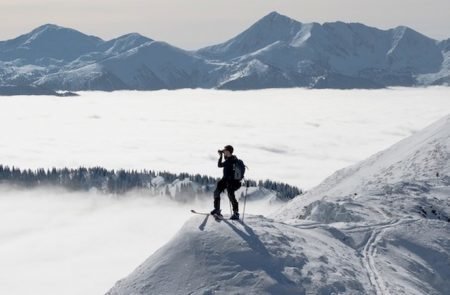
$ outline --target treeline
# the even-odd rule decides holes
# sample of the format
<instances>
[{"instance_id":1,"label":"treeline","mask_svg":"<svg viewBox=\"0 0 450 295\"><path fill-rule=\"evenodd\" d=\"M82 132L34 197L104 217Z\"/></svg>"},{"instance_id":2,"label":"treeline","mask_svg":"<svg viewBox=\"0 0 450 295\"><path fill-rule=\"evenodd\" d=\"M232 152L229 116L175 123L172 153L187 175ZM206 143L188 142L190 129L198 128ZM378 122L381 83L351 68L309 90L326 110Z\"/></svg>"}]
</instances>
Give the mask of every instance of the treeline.
<instances>
[{"instance_id":1,"label":"treeline","mask_svg":"<svg viewBox=\"0 0 450 295\"><path fill-rule=\"evenodd\" d=\"M302 194L302 192L299 188L280 182L276 182L268 180L264 180L266 181L259 181L258 184L259 187L262 187L276 192L279 199L285 200L289 200L301 194Z\"/></svg>"},{"instance_id":2,"label":"treeline","mask_svg":"<svg viewBox=\"0 0 450 295\"><path fill-rule=\"evenodd\" d=\"M59 186L70 190L81 191L97 190L104 193L115 194L123 194L132 190L147 190L155 194L163 194L171 196L170 187L176 180L182 180L189 179L192 183L196 184L196 189L189 183L181 183L175 186L175 195L180 194L191 196L202 194L212 193L218 178L198 174L159 172L148 170L110 170L100 167L95 167L89 168L81 167L74 169L65 168L39 169L34 170L28 169L23 170L16 167L12 167L0 165L0 184L6 184L29 188L40 186ZM275 191L280 199L290 199L302 193L299 188L283 183L268 180L256 182L252 180L248 180L250 186L264 188Z\"/></svg>"}]
</instances>

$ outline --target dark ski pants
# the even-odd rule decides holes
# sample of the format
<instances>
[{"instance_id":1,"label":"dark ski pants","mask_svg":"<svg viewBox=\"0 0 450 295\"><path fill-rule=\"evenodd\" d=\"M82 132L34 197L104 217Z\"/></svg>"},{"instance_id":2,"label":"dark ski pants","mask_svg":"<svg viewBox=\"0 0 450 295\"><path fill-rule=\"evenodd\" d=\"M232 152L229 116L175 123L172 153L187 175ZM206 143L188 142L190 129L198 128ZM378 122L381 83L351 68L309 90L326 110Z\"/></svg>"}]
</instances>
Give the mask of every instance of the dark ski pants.
<instances>
[{"instance_id":1,"label":"dark ski pants","mask_svg":"<svg viewBox=\"0 0 450 295\"><path fill-rule=\"evenodd\" d=\"M220 196L222 192L226 189L230 201L232 205L233 212L239 212L238 203L235 196L235 191L239 189L241 185L240 181L232 180L221 179L217 184L216 188L214 192L214 208L216 209L220 209Z\"/></svg>"}]
</instances>

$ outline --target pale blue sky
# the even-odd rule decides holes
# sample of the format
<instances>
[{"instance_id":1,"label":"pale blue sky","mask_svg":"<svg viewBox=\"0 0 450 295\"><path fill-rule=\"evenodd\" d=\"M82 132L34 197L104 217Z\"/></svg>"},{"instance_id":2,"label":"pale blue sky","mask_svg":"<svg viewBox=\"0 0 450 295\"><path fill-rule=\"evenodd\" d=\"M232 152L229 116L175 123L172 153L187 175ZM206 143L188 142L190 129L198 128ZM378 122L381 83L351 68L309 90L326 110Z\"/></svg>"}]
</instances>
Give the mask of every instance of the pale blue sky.
<instances>
[{"instance_id":1,"label":"pale blue sky","mask_svg":"<svg viewBox=\"0 0 450 295\"><path fill-rule=\"evenodd\" d=\"M0 31L0 41L15 37L45 23L52 23L72 28L107 39L131 32L137 32L154 39L166 41L174 45L187 49L194 49L224 41L239 33L263 16L274 10L302 22L317 22L321 23L331 21L360 22L383 29L405 25L438 40L450 38L450 0L444 0L323 0L170 0L4 0L0 0L0 17L2 24Z\"/></svg>"}]
</instances>

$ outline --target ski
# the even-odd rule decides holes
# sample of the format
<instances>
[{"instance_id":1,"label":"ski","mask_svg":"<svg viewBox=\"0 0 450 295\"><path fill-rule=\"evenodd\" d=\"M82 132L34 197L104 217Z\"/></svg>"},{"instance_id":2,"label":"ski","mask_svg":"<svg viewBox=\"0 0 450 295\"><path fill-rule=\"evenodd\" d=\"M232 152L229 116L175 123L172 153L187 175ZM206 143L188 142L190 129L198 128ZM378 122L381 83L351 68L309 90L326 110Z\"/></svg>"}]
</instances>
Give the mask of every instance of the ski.
<instances>
[{"instance_id":1,"label":"ski","mask_svg":"<svg viewBox=\"0 0 450 295\"><path fill-rule=\"evenodd\" d=\"M191 213L203 215L210 215L210 213L200 212L199 212L195 210L191 210L193 209L189 210L191 211Z\"/></svg>"},{"instance_id":2,"label":"ski","mask_svg":"<svg viewBox=\"0 0 450 295\"><path fill-rule=\"evenodd\" d=\"M199 212L195 210L191 209L191 213L196 214L209 216L210 215L214 217L216 221L219 221L224 220L224 217L220 215L207 213L205 212Z\"/></svg>"}]
</instances>

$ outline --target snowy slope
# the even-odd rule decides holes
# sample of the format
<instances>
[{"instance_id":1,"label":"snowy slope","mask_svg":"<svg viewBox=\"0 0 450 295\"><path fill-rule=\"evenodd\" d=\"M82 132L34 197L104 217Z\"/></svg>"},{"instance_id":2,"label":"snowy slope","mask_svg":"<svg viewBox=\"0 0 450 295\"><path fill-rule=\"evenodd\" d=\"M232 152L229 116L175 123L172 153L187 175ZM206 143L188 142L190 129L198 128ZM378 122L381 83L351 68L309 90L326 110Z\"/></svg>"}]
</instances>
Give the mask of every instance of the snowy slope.
<instances>
[{"instance_id":1,"label":"snowy slope","mask_svg":"<svg viewBox=\"0 0 450 295\"><path fill-rule=\"evenodd\" d=\"M272 215L273 220L262 216L247 216L245 224L226 220L219 223L205 215L192 217L172 240L149 258L127 277L118 282L107 294L339 294L447 294L450 287L450 204L450 116L446 116L433 124L387 149L357 164L338 171L306 194L298 197Z\"/></svg>"},{"instance_id":2,"label":"snowy slope","mask_svg":"<svg viewBox=\"0 0 450 295\"><path fill-rule=\"evenodd\" d=\"M131 33L119 37L99 44L95 50L86 54L82 55L76 59L64 65L61 70L62 72L66 72L71 70L75 70L84 66L101 61L105 59L125 52L129 50L139 46L147 42L151 42L152 40L141 35L136 33Z\"/></svg>"},{"instance_id":3,"label":"snowy slope","mask_svg":"<svg viewBox=\"0 0 450 295\"><path fill-rule=\"evenodd\" d=\"M276 213L273 217L291 224L301 224L306 220L334 226L354 239L361 235L369 238L363 252L367 259L365 265L372 284L376 289L378 294L447 294L450 287L450 243L448 239L450 231L450 116L446 116L417 133L359 163L336 172L306 194L296 199Z\"/></svg>"},{"instance_id":4,"label":"snowy slope","mask_svg":"<svg viewBox=\"0 0 450 295\"><path fill-rule=\"evenodd\" d=\"M332 292L369 293L371 289L363 286L368 286L368 278L355 270L359 268L359 261L355 252L343 242L333 239L333 233L325 229L313 230L293 227L274 222L261 216L248 217L245 224L225 220L219 223L212 218L202 215L191 218L170 242L160 249L127 277L119 281L107 294L260 294L331 294ZM338 273L334 266L340 264L342 273Z\"/></svg>"},{"instance_id":5,"label":"snowy slope","mask_svg":"<svg viewBox=\"0 0 450 295\"><path fill-rule=\"evenodd\" d=\"M149 41L128 50L129 43L124 45L117 42L107 50L108 54L89 56L85 57L90 60L90 64L70 70L48 75L39 80L34 84L52 88L78 90L88 89L95 90L115 90L126 89L149 90L163 89L194 88L202 82L212 88L213 84L207 82L212 78L206 74L214 67L194 54L180 49L163 42ZM80 61L76 60L70 66Z\"/></svg>"},{"instance_id":6,"label":"snowy slope","mask_svg":"<svg viewBox=\"0 0 450 295\"><path fill-rule=\"evenodd\" d=\"M104 43L99 46L99 51L104 52L107 54L122 53L139 46L145 43L153 41L153 40L141 35L137 33L130 33L108 41Z\"/></svg>"},{"instance_id":7,"label":"snowy slope","mask_svg":"<svg viewBox=\"0 0 450 295\"><path fill-rule=\"evenodd\" d=\"M361 162L336 172L291 205L298 203L298 208L311 201L325 197L331 199L366 194L382 194L402 189L402 185L415 185L422 184L427 187L450 184L450 115L449 115L387 149L376 154Z\"/></svg>"},{"instance_id":8,"label":"snowy slope","mask_svg":"<svg viewBox=\"0 0 450 295\"><path fill-rule=\"evenodd\" d=\"M165 89L188 88L195 88L201 81L205 81L207 71L211 68L206 61L198 57L191 53L175 47L165 42L152 41L146 43L106 60L100 62L100 65L104 67L107 71L118 77L132 89Z\"/></svg>"},{"instance_id":9,"label":"snowy slope","mask_svg":"<svg viewBox=\"0 0 450 295\"><path fill-rule=\"evenodd\" d=\"M83 89L111 91L121 89L127 89L127 85L115 76L105 71L103 67L96 63L92 63L85 66L71 70L69 70L62 72L51 73L42 77L33 83L35 85L52 89L56 89L60 90L65 89L76 91Z\"/></svg>"},{"instance_id":10,"label":"snowy slope","mask_svg":"<svg viewBox=\"0 0 450 295\"><path fill-rule=\"evenodd\" d=\"M417 78L420 84L427 85L445 85L450 86L450 40L446 40L446 42L441 42L440 47L441 45L443 57L443 61L439 71L431 73L418 75Z\"/></svg>"}]
</instances>

